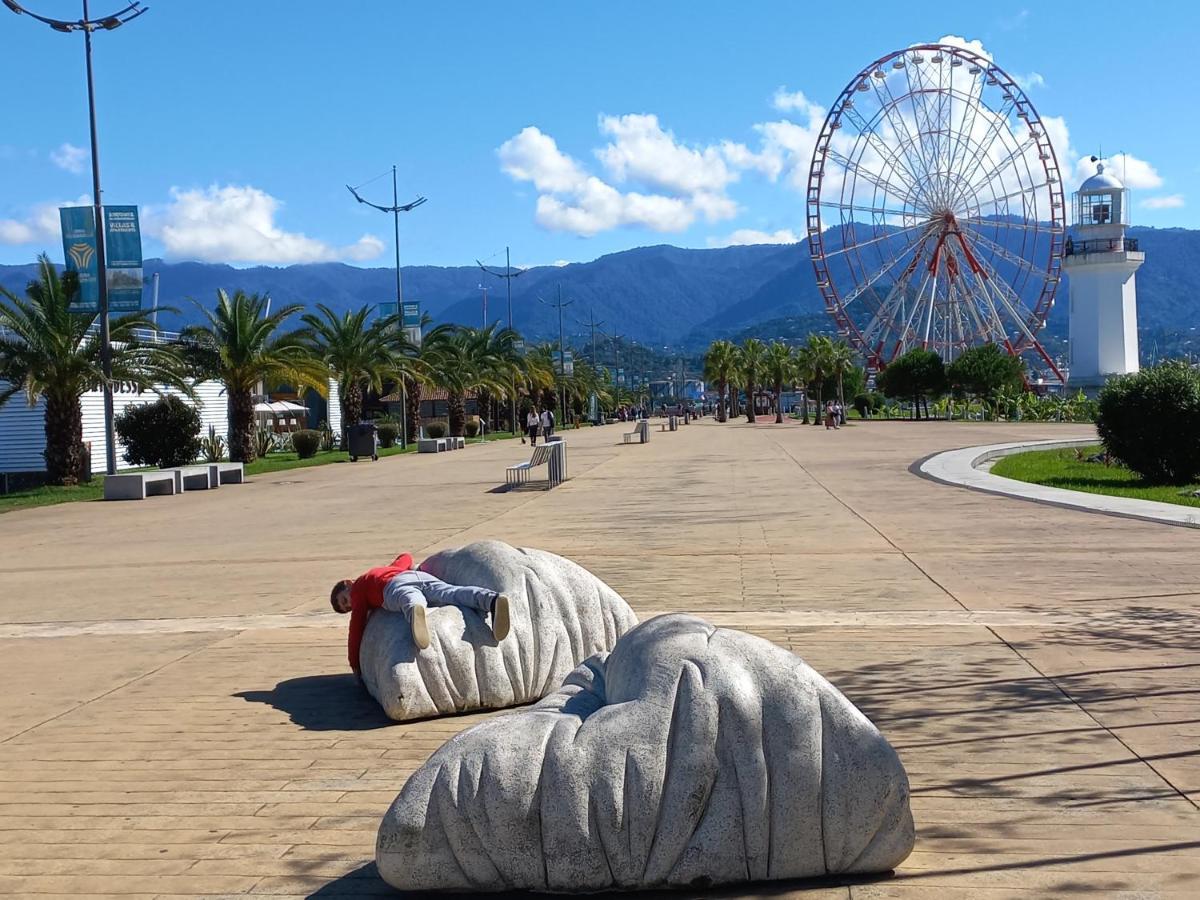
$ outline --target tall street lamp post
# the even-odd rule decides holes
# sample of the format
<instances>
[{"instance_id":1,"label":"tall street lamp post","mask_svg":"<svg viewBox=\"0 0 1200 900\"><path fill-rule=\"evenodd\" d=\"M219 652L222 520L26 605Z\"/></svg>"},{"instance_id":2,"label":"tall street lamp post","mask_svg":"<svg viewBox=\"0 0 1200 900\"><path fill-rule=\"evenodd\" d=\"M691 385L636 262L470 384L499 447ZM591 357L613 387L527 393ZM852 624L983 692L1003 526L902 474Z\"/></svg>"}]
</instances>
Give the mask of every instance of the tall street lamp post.
<instances>
[{"instance_id":1,"label":"tall street lamp post","mask_svg":"<svg viewBox=\"0 0 1200 900\"><path fill-rule=\"evenodd\" d=\"M15 0L0 0L13 12L19 15L27 15L61 33L84 32L85 56L89 117L93 191L93 215L96 246L99 316L100 320L106 455L106 472L111 475L116 473L116 452L107 277L104 227L98 149L92 57L92 33L98 29L111 31L149 10L139 0L114 13L94 19L90 17L88 0L82 0L82 18L78 20L63 20L46 17L26 9Z\"/></svg>"},{"instance_id":2,"label":"tall street lamp post","mask_svg":"<svg viewBox=\"0 0 1200 900\"><path fill-rule=\"evenodd\" d=\"M513 279L525 273L526 269L519 269L514 272L511 266L511 259L510 248L506 246L506 264L504 273L486 267L481 260L476 260L477 264L483 272L505 280L507 296L507 326L509 331L513 332L512 292L511 292ZM516 419L516 383L514 377L510 399L510 427L514 435L518 432L518 425Z\"/></svg>"}]
</instances>

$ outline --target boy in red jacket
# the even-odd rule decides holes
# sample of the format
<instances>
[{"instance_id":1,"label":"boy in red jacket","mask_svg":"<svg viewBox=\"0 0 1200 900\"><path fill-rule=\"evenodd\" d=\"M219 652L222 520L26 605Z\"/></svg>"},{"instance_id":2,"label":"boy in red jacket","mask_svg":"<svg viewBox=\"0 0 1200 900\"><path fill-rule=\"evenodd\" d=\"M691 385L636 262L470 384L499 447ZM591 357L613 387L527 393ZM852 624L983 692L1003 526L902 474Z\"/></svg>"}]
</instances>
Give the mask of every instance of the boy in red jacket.
<instances>
[{"instance_id":1,"label":"boy in red jacket","mask_svg":"<svg viewBox=\"0 0 1200 900\"><path fill-rule=\"evenodd\" d=\"M429 647L430 639L426 616L427 606L456 606L491 614L493 635L497 641L504 640L510 629L509 599L496 592L482 587L450 585L412 567L412 556L403 552L390 565L372 568L356 579L339 581L333 588L330 599L332 607L338 613L351 613L348 637L348 653L350 666L356 674L360 674L359 650L367 620L372 610L382 607L405 615L409 622L417 648L422 649Z\"/></svg>"}]
</instances>

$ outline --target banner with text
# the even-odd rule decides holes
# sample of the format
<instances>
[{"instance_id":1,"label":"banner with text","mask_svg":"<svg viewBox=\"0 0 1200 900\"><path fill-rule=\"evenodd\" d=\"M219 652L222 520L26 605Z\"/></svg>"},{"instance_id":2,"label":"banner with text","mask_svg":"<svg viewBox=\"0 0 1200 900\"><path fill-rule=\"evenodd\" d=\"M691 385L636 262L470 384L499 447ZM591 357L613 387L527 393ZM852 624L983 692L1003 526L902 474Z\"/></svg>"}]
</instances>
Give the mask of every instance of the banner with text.
<instances>
[{"instance_id":1,"label":"banner with text","mask_svg":"<svg viewBox=\"0 0 1200 900\"><path fill-rule=\"evenodd\" d=\"M105 234L106 277L109 309L114 312L127 312L140 310L142 306L143 288L143 265L138 208L134 206L104 206Z\"/></svg>"},{"instance_id":2,"label":"banner with text","mask_svg":"<svg viewBox=\"0 0 1200 900\"><path fill-rule=\"evenodd\" d=\"M99 308L98 271L99 267L96 249L96 237L93 207L60 207L60 222L66 270L78 273L79 290L69 308L72 313L95 313Z\"/></svg>"}]
</instances>

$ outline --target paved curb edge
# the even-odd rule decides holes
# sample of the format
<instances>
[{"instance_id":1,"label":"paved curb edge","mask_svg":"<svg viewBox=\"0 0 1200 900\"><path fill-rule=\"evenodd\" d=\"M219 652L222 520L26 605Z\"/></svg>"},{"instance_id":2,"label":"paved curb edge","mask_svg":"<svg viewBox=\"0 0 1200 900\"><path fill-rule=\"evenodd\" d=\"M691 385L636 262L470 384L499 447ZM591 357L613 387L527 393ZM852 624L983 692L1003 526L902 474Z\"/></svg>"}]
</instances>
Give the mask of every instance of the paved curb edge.
<instances>
[{"instance_id":1,"label":"paved curb edge","mask_svg":"<svg viewBox=\"0 0 1200 900\"><path fill-rule=\"evenodd\" d=\"M1053 506L1183 527L1200 528L1200 509L1155 501L1111 496L1050 487L997 476L976 468L981 464L1002 457L1030 450L1067 448L1095 445L1094 439L1026 441L967 447L937 453L914 462L910 469L913 474L941 483Z\"/></svg>"}]
</instances>

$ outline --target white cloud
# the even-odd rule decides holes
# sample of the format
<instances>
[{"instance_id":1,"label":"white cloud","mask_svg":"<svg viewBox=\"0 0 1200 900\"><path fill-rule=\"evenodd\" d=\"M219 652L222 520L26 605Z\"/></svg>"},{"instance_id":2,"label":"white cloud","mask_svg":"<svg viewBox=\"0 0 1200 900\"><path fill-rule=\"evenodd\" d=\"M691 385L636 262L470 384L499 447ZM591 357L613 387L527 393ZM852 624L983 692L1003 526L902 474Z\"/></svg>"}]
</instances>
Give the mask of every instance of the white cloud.
<instances>
[{"instance_id":1,"label":"white cloud","mask_svg":"<svg viewBox=\"0 0 1200 900\"><path fill-rule=\"evenodd\" d=\"M1040 88L1045 86L1045 78L1039 73L1035 71L1025 75L1013 74L1013 79L1023 90L1028 91L1034 88Z\"/></svg>"},{"instance_id":2,"label":"white cloud","mask_svg":"<svg viewBox=\"0 0 1200 900\"><path fill-rule=\"evenodd\" d=\"M85 206L91 204L91 196L82 195L72 201L38 203L30 209L28 215L22 218L0 219L0 244L13 245L36 244L58 246L61 241L59 206Z\"/></svg>"},{"instance_id":3,"label":"white cloud","mask_svg":"<svg viewBox=\"0 0 1200 900\"><path fill-rule=\"evenodd\" d=\"M809 118L824 118L826 111L823 107L810 101L801 90L790 92L784 86L780 86L774 93L772 104L775 109L782 112L798 112Z\"/></svg>"},{"instance_id":4,"label":"white cloud","mask_svg":"<svg viewBox=\"0 0 1200 900\"><path fill-rule=\"evenodd\" d=\"M989 61L994 61L992 54L985 48L981 41L977 40L969 40L964 37L956 35L945 35L939 39L930 43L954 46L973 52L983 57Z\"/></svg>"},{"instance_id":5,"label":"white cloud","mask_svg":"<svg viewBox=\"0 0 1200 900\"><path fill-rule=\"evenodd\" d=\"M275 221L282 202L269 194L251 186L213 185L206 189L171 189L172 200L166 206L146 209L143 214L144 231L162 241L167 256L213 262L287 264L319 262L339 259L366 260L378 256L384 248L383 241L371 235L365 235L353 244L339 248L300 233L284 231Z\"/></svg>"},{"instance_id":6,"label":"white cloud","mask_svg":"<svg viewBox=\"0 0 1200 900\"><path fill-rule=\"evenodd\" d=\"M1140 202L1140 206L1144 208L1156 210L1161 209L1170 209L1181 208L1185 206L1185 201L1183 195L1179 194L1172 194L1146 198Z\"/></svg>"},{"instance_id":7,"label":"white cloud","mask_svg":"<svg viewBox=\"0 0 1200 900\"><path fill-rule=\"evenodd\" d=\"M64 142L57 150L51 151L50 158L55 165L64 170L76 174L80 174L84 171L85 161L89 159L87 150Z\"/></svg>"},{"instance_id":8,"label":"white cloud","mask_svg":"<svg viewBox=\"0 0 1200 900\"><path fill-rule=\"evenodd\" d=\"M595 175L589 174L578 161L561 151L553 138L530 125L496 149L502 170L516 180L532 182L539 192L534 220L544 228L589 236L618 227L640 227L659 232L685 231L699 216L709 221L731 218L737 211L736 205L723 191L737 176L728 166L720 148L692 149L679 144L671 133L663 130L653 114L600 118L600 130L614 139L596 153L602 164L618 183L631 181L662 193L620 190Z\"/></svg>"},{"instance_id":9,"label":"white cloud","mask_svg":"<svg viewBox=\"0 0 1200 900\"><path fill-rule=\"evenodd\" d=\"M1106 171L1120 180L1125 187L1132 189L1157 189L1163 185L1163 179L1152 164L1131 154L1120 154L1109 158L1101 159ZM1077 159L1075 168L1076 180L1079 182L1096 173L1096 164L1088 155L1082 155Z\"/></svg>"},{"instance_id":10,"label":"white cloud","mask_svg":"<svg viewBox=\"0 0 1200 900\"><path fill-rule=\"evenodd\" d=\"M709 238L708 243L709 247L720 247L765 244L789 244L798 243L801 239L796 233L789 229L781 229L774 232L768 232L752 229L739 229L724 238Z\"/></svg>"}]
</instances>

